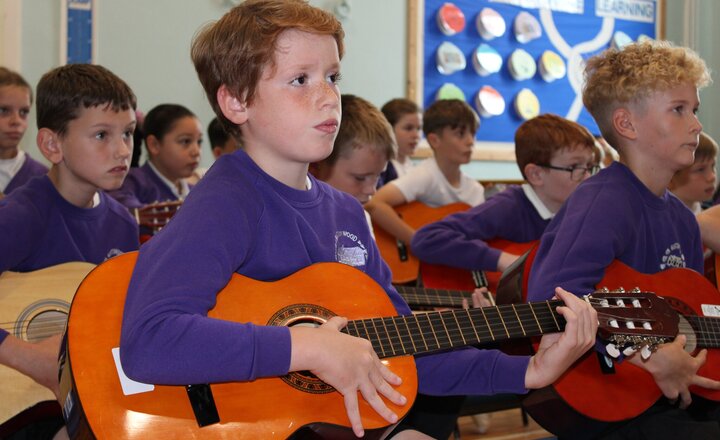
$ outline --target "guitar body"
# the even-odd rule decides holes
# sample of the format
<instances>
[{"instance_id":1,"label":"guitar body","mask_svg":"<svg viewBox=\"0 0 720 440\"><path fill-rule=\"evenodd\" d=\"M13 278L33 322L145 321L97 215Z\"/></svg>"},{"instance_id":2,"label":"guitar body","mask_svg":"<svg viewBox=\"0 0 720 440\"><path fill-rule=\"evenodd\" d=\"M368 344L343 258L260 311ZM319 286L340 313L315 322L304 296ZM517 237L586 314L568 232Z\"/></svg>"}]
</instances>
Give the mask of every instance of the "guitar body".
<instances>
[{"instance_id":1,"label":"guitar body","mask_svg":"<svg viewBox=\"0 0 720 440\"><path fill-rule=\"evenodd\" d=\"M375 227L375 239L381 255L392 271L392 283L397 284L403 284L415 281L418 277L420 262L409 250L409 244L405 244L405 250L403 254L398 248L398 241L392 236L379 227ZM440 220L448 215L469 209L469 205L459 202L435 208L430 207L420 202L415 201L410 203L395 207L395 209L405 222L413 228L417 229L427 224Z\"/></svg>"},{"instance_id":2,"label":"guitar body","mask_svg":"<svg viewBox=\"0 0 720 440\"><path fill-rule=\"evenodd\" d=\"M136 253L128 253L109 260L90 273L80 287L73 302L68 323L67 340L68 361L63 372L61 388L69 431L72 437L137 439L156 438L225 438L242 439L281 438L308 433L315 437L340 438L352 436L341 395L315 378L299 373L280 378L264 378L249 382L215 384L211 387L221 422L199 428L183 386L155 386L154 391L126 396L122 391L111 352L119 343L125 296L136 258ZM208 315L220 319L269 325L292 325L296 323L323 322L334 314L354 318L397 315L385 291L362 272L340 263L318 263L277 282L260 282L235 274L225 288L218 294L216 306ZM403 356L385 360L388 366L404 379L398 390L410 399L407 405L400 407L386 403L402 417L410 408L417 389L417 378L413 356ZM360 406L367 437L382 435L391 428L360 396ZM352 286L353 295L337 291L337 286Z\"/></svg>"},{"instance_id":3,"label":"guitar body","mask_svg":"<svg viewBox=\"0 0 720 440\"><path fill-rule=\"evenodd\" d=\"M577 438L608 427L607 423L624 421L640 415L662 397L662 393L648 372L627 362L614 363L614 373L604 374L601 369L601 358L593 350L585 355L552 386L529 394L523 404L533 418L546 429L561 437ZM663 298L681 315L701 315L701 304L720 304L720 293L701 275L689 269L672 269L649 275L638 272L616 260L606 271L605 277L597 286L614 290L621 287L628 291L636 287L644 291L652 291ZM709 349L707 361L699 371L699 375L720 381L720 354L717 349ZM720 392L697 388L690 388L694 393L715 401L720 401Z\"/></svg>"},{"instance_id":4,"label":"guitar body","mask_svg":"<svg viewBox=\"0 0 720 440\"><path fill-rule=\"evenodd\" d=\"M433 288L464 290L472 291L476 288L471 271L448 266L421 262L420 265L420 273L424 287ZM494 239L488 241L488 245L494 248L500 249L505 252L518 255L522 255L535 245L538 241L534 241L523 243L518 243L502 239ZM496 271L483 271L488 283L487 287L490 292L495 293L498 291L498 287L502 272Z\"/></svg>"},{"instance_id":5,"label":"guitar body","mask_svg":"<svg viewBox=\"0 0 720 440\"><path fill-rule=\"evenodd\" d=\"M66 263L27 273L5 272L0 277L0 322L9 333L23 340L34 342L64 331L71 300L80 282L95 266L89 263L73 262ZM27 422L32 420L33 411L28 409L41 402L52 401L36 407L45 409L37 412L38 417L45 417L49 413L45 410L53 405L56 409L55 413L59 415L59 405L55 404L54 394L28 377L8 367L0 365L0 384L2 395L0 402L0 438L9 433L3 430L10 419L23 412L23 420Z\"/></svg>"}]
</instances>

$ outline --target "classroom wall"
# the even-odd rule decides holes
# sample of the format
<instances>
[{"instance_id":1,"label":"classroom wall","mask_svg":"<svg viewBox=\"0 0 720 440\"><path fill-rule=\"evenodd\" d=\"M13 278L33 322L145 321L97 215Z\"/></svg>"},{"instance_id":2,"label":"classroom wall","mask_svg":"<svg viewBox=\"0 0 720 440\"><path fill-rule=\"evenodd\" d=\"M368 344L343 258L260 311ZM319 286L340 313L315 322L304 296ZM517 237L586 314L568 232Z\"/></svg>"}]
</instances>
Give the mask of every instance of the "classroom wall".
<instances>
[{"instance_id":1,"label":"classroom wall","mask_svg":"<svg viewBox=\"0 0 720 440\"><path fill-rule=\"evenodd\" d=\"M146 112L155 105L165 102L181 103L194 111L206 126L212 115L189 58L190 40L200 26L219 17L229 9L230 0L196 0L179 2L175 0L95 0L97 28L97 62L109 68L128 82L138 96L139 108ZM346 55L343 61L342 91L362 96L379 106L391 98L405 95L407 75L406 71L407 0L310 0L311 4L333 11L338 6L349 5L349 15L342 20L346 35ZM0 0L0 35L3 39L0 62L21 71L31 84L35 85L43 73L59 64L61 2L44 0ZM667 39L696 48L715 72L720 71L720 53L715 42L720 31L714 23L720 15L720 3L715 0L666 0L667 14ZM466 172L479 179L515 179L521 175L512 162L475 162L465 167ZM720 131L713 122L714 115L720 110L720 93L716 85L701 92L702 105L700 117L706 129L715 139L720 139ZM34 113L31 126L23 140L22 147L36 158L42 158L35 145ZM209 166L213 159L207 148L203 153L202 166ZM7 23L19 23L18 27Z\"/></svg>"}]
</instances>

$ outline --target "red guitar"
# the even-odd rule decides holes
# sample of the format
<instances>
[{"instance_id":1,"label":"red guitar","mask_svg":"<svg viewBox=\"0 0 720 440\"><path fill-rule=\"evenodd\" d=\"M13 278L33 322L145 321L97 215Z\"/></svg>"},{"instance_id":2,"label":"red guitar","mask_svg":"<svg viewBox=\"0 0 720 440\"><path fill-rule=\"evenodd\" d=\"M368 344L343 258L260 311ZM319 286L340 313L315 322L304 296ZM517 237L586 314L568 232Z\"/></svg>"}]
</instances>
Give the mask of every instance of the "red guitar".
<instances>
[{"instance_id":1,"label":"red guitar","mask_svg":"<svg viewBox=\"0 0 720 440\"><path fill-rule=\"evenodd\" d=\"M182 205L183 200L174 200L176 201L157 202L146 205L140 208L131 210L131 213L135 218L141 230L140 241L141 244L145 242L167 225L171 219Z\"/></svg>"},{"instance_id":2,"label":"red guitar","mask_svg":"<svg viewBox=\"0 0 720 440\"><path fill-rule=\"evenodd\" d=\"M379 227L375 227L374 230L376 242L383 260L389 265L392 273L392 282L396 284L403 284L417 280L420 262L409 250L409 245L400 241ZM395 209L405 222L413 228L417 229L429 223L440 220L450 214L469 209L469 205L462 203L455 203L435 208L430 207L418 201L395 207Z\"/></svg>"},{"instance_id":3,"label":"red guitar","mask_svg":"<svg viewBox=\"0 0 720 440\"><path fill-rule=\"evenodd\" d=\"M614 364L614 372L604 375L601 365L602 359L593 352L589 352L552 386L529 394L522 403L530 414L541 426L560 437L576 438L594 431L598 432L608 427L607 422L619 422L635 417L646 410L663 396L649 373L627 362ZM688 336L688 348L709 348L707 361L699 371L699 375L720 380L720 339L720 294L705 277L689 269L672 269L649 275L640 273L617 261L606 269L605 277L597 286L612 289L623 287L627 289L639 288L644 291L652 291L664 298L680 316L679 332ZM702 388L690 388L693 393L715 401L720 401L720 391L713 391Z\"/></svg>"},{"instance_id":4,"label":"red guitar","mask_svg":"<svg viewBox=\"0 0 720 440\"><path fill-rule=\"evenodd\" d=\"M156 386L153 391L127 396L123 394L111 351L119 342L125 295L136 259L136 253L128 253L107 261L91 272L78 289L71 307L67 333L67 358L61 380L61 394L69 432L74 437L139 439L152 438L282 438L311 431L315 437L340 438L351 435L342 396L312 375L300 372L283 377L210 385L221 422L199 428L183 386ZM353 318L343 332L370 340L377 353L404 380L398 390L411 400L404 407L387 404L402 417L410 408L418 385L413 354L562 331L565 321L555 311L558 301L398 316L384 290L365 274L351 267L337 263L317 263L277 282L259 282L236 274L218 295L216 306L209 314L213 318L266 325L294 325L300 323L320 323L337 314ZM613 315L637 321L651 319L648 313L670 308L653 295L633 294L642 304L642 308L612 308ZM387 424L360 398L361 413L367 436L379 435L388 430ZM644 335L659 343L670 335L650 337L647 330L614 329L601 324L600 336L617 342L617 338ZM627 294L601 293L590 299L601 311L606 308L597 302L601 299L630 298Z\"/></svg>"},{"instance_id":5,"label":"red guitar","mask_svg":"<svg viewBox=\"0 0 720 440\"><path fill-rule=\"evenodd\" d=\"M485 285L477 282L478 276L476 272L443 265L420 262L420 274L423 282L423 286L431 288L467 290L472 290L477 287L487 287L490 292L496 293L502 272L496 271L477 271L482 273L480 277L484 281ZM487 241L489 246L516 255L522 255L533 247L538 241L534 241L523 243L518 243L502 239L495 239Z\"/></svg>"}]
</instances>

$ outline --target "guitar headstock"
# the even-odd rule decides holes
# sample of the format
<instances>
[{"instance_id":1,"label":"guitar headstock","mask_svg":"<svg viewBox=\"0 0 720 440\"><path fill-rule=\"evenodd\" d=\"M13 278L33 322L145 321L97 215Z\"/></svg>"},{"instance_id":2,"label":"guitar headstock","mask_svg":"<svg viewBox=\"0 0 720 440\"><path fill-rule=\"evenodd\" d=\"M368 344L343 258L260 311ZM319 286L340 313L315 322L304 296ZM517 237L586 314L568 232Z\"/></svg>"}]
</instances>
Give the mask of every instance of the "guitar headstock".
<instances>
[{"instance_id":1,"label":"guitar headstock","mask_svg":"<svg viewBox=\"0 0 720 440\"><path fill-rule=\"evenodd\" d=\"M171 221L170 220L175 214L182 204L182 200L178 200L174 201L158 202L149 204L134 211L134 215L139 225L149 228L154 232L158 232Z\"/></svg>"},{"instance_id":2,"label":"guitar headstock","mask_svg":"<svg viewBox=\"0 0 720 440\"><path fill-rule=\"evenodd\" d=\"M679 318L677 313L665 300L653 293L640 291L636 289L629 292L623 290L611 291L603 290L594 292L589 298L590 302L597 311L599 324L598 333L602 339L608 343L606 347L608 354L617 358L621 352L628 356L639 350L645 360L657 349L657 345L673 340L678 333Z\"/></svg>"}]
</instances>

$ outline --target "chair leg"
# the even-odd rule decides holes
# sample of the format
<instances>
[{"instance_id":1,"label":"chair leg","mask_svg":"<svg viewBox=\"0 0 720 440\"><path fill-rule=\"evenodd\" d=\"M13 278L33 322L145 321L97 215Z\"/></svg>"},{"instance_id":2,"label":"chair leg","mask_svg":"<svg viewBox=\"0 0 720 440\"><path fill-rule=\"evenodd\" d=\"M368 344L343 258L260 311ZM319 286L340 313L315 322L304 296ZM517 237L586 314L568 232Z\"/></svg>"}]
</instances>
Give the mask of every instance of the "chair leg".
<instances>
[{"instance_id":1,"label":"chair leg","mask_svg":"<svg viewBox=\"0 0 720 440\"><path fill-rule=\"evenodd\" d=\"M522 422L524 427L527 427L529 423L528 416L528 415L524 407L521 407L521 414Z\"/></svg>"}]
</instances>

